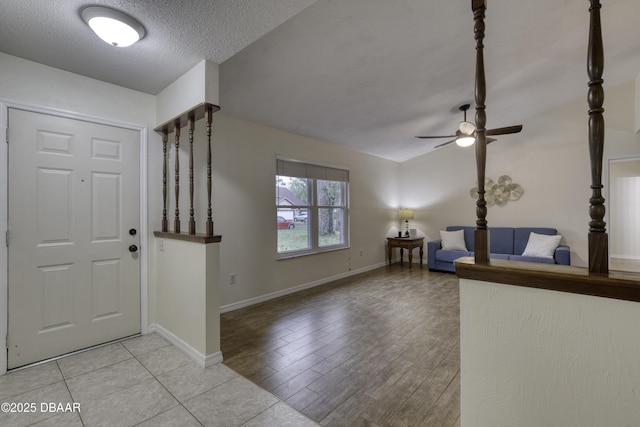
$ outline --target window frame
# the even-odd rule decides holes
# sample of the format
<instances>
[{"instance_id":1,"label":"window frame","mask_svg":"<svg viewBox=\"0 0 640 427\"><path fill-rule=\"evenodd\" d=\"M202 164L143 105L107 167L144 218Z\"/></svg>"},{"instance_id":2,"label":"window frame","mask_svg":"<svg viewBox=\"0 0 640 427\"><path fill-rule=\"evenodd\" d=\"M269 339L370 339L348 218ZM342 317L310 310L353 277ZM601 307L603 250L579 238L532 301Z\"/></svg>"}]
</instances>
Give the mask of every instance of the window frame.
<instances>
[{"instance_id":1,"label":"window frame","mask_svg":"<svg viewBox=\"0 0 640 427\"><path fill-rule=\"evenodd\" d=\"M278 235L276 235L276 259L283 259L291 258L346 249L350 247L349 173L347 169L282 158L278 157L276 161L275 186L276 195L275 216L279 216L278 211L284 206L288 208L297 210L306 209L307 215L307 228L308 248L293 250L280 252L278 248ZM320 246L319 219L319 210L328 208L343 209L344 215L341 226L341 244ZM307 181L307 205L278 205L278 177L283 177L303 179ZM343 197L342 204L318 206L318 181L333 181L341 183Z\"/></svg>"}]
</instances>

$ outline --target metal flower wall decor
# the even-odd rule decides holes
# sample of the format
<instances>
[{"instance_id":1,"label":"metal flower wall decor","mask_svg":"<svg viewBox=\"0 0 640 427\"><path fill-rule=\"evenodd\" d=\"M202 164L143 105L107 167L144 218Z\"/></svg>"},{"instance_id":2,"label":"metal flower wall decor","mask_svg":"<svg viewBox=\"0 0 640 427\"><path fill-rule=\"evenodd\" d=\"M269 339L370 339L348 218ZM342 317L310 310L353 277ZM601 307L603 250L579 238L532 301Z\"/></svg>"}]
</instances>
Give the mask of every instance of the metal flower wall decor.
<instances>
[{"instance_id":1,"label":"metal flower wall decor","mask_svg":"<svg viewBox=\"0 0 640 427\"><path fill-rule=\"evenodd\" d=\"M497 184L490 178L485 178L485 199L488 206L505 206L510 201L517 201L523 195L524 191L522 187L517 183L513 183L511 177L503 175L498 178L498 182ZM470 190L470 196L476 200L478 197L478 189L477 185Z\"/></svg>"}]
</instances>

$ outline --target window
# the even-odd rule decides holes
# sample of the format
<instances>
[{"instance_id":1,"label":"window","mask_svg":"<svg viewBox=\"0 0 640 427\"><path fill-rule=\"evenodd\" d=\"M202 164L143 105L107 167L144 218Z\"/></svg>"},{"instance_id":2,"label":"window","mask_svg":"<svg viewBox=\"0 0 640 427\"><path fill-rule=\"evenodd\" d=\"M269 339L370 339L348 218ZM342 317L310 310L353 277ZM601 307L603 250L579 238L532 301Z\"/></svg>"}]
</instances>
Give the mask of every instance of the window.
<instances>
[{"instance_id":1,"label":"window","mask_svg":"<svg viewBox=\"0 0 640 427\"><path fill-rule=\"evenodd\" d=\"M277 159L275 184L276 188L277 256L282 258L344 248L348 247L349 242L348 229L349 218L348 207L348 188L349 172L346 170L281 159Z\"/></svg>"}]
</instances>

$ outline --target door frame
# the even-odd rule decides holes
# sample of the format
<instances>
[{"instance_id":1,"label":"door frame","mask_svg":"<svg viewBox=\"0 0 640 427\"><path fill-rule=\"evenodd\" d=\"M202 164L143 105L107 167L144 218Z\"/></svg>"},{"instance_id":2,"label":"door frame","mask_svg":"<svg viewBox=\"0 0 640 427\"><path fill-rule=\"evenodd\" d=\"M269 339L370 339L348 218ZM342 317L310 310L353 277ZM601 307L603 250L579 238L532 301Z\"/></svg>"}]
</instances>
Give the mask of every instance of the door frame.
<instances>
[{"instance_id":1,"label":"door frame","mask_svg":"<svg viewBox=\"0 0 640 427\"><path fill-rule=\"evenodd\" d=\"M610 213L611 209L610 202L610 192L611 186L610 165L612 161L623 161L640 160L640 151L631 153L611 155L606 157L606 161L603 162L603 177L606 178L606 186L603 192L603 197L605 197L605 217L603 218L607 226L607 227L611 226ZM611 254L610 252L608 262L611 263ZM610 229L607 228L607 232L610 236Z\"/></svg>"},{"instance_id":2,"label":"door frame","mask_svg":"<svg viewBox=\"0 0 640 427\"><path fill-rule=\"evenodd\" d=\"M0 239L5 240L8 224L8 145L6 140L8 125L8 109L13 108L65 118L86 121L102 125L113 126L139 131L140 137L139 143L140 157L139 171L140 187L140 250L140 286L141 298L140 317L141 334L148 333L148 265L150 248L148 235L147 180L147 157L148 131L146 126L70 111L17 101L0 97L0 123L6 129L0 133L0 176L6 185L0 185ZM0 274L0 341L3 345L0 349L0 376L6 374L8 365L7 352L8 316L8 248L5 242L0 242L0 265L6 266L4 274Z\"/></svg>"}]
</instances>

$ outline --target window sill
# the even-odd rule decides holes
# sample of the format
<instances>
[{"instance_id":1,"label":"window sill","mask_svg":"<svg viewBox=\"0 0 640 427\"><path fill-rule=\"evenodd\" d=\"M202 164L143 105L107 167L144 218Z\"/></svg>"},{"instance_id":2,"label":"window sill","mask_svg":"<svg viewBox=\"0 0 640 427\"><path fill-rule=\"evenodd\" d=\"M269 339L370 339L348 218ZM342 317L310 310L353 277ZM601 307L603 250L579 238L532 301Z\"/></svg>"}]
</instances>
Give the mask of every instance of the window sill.
<instances>
[{"instance_id":1,"label":"window sill","mask_svg":"<svg viewBox=\"0 0 640 427\"><path fill-rule=\"evenodd\" d=\"M278 254L275 260L283 260L302 257L313 255L321 254L329 252L333 252L343 250L350 249L349 245L344 246L334 246L327 248L310 251L299 251L295 252Z\"/></svg>"}]
</instances>

